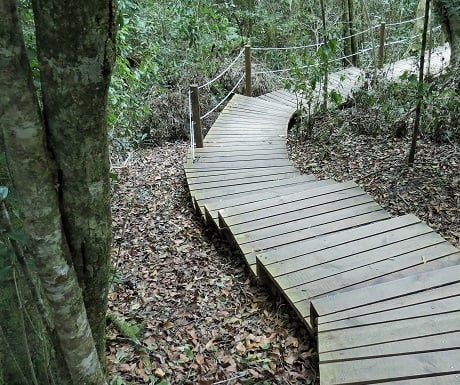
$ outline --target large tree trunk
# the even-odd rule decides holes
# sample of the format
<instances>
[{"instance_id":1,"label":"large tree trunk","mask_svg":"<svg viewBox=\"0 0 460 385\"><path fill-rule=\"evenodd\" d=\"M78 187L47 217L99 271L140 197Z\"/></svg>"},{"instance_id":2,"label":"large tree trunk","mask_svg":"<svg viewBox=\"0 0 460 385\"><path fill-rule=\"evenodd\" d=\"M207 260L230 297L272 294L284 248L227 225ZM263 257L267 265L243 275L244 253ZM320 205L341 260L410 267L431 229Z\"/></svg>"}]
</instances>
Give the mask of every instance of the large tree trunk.
<instances>
[{"instance_id":1,"label":"large tree trunk","mask_svg":"<svg viewBox=\"0 0 460 385\"><path fill-rule=\"evenodd\" d=\"M101 361L105 354L105 319L110 265L111 225L109 181L109 164L106 116L107 93L115 52L115 12L112 1L78 0L63 1L59 0L34 0L34 10L37 32L37 42L48 144L57 165L57 184L64 230L74 265L83 294L87 313Z\"/></svg>"},{"instance_id":2,"label":"large tree trunk","mask_svg":"<svg viewBox=\"0 0 460 385\"><path fill-rule=\"evenodd\" d=\"M105 320L111 234L109 193L108 150L105 107L114 53L114 12L111 1L62 2L45 0L35 4L35 17L38 30L37 45L40 49L41 79L44 111L40 110L27 58L14 0L0 0L0 115L1 143L6 152L8 169L12 180L26 238L26 252L34 261L32 271L16 255L8 259L2 254L0 269L11 266L12 278L1 283L0 308L2 316L0 323L0 384L106 384L100 361L105 362ZM33 287L30 277L39 276L39 285ZM31 333L23 331L33 325ZM35 344L38 337L40 345Z\"/></svg>"},{"instance_id":3,"label":"large tree trunk","mask_svg":"<svg viewBox=\"0 0 460 385\"><path fill-rule=\"evenodd\" d=\"M433 0L433 9L440 18L443 29L451 49L451 54L450 65L456 67L460 67L460 6L457 1L447 0Z\"/></svg>"}]
</instances>

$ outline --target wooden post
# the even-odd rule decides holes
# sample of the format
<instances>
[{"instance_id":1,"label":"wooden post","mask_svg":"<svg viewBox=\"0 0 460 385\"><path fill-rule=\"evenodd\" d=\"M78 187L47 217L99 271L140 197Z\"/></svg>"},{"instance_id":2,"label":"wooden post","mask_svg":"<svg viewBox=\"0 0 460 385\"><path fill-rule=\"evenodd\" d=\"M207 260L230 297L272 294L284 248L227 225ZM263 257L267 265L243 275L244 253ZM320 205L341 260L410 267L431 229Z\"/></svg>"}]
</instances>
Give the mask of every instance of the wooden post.
<instances>
[{"instance_id":1,"label":"wooden post","mask_svg":"<svg viewBox=\"0 0 460 385\"><path fill-rule=\"evenodd\" d=\"M387 23L383 22L380 25L380 32L379 43L378 68L382 68L384 63L385 47L385 36L386 24Z\"/></svg>"},{"instance_id":2,"label":"wooden post","mask_svg":"<svg viewBox=\"0 0 460 385\"><path fill-rule=\"evenodd\" d=\"M197 85L190 85L191 97L192 117L194 132L195 143L197 148L203 148L203 138L201 126L200 106L199 103L199 90Z\"/></svg>"},{"instance_id":3,"label":"wooden post","mask_svg":"<svg viewBox=\"0 0 460 385\"><path fill-rule=\"evenodd\" d=\"M246 90L246 96L252 96L252 83L251 62L251 46L246 44L245 49L245 70Z\"/></svg>"}]
</instances>

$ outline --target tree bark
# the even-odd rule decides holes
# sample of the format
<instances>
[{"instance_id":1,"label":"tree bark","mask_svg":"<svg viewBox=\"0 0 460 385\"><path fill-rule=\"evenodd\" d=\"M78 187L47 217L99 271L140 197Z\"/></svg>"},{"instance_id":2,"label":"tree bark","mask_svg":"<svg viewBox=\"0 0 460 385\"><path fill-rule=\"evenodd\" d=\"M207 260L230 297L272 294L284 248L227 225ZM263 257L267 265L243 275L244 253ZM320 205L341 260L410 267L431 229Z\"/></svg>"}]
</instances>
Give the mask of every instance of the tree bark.
<instances>
[{"instance_id":1,"label":"tree bark","mask_svg":"<svg viewBox=\"0 0 460 385\"><path fill-rule=\"evenodd\" d=\"M460 65L460 6L458 1L446 0L433 0L433 9L440 18L443 29L450 46L451 51L450 66L458 68Z\"/></svg>"},{"instance_id":2,"label":"tree bark","mask_svg":"<svg viewBox=\"0 0 460 385\"><path fill-rule=\"evenodd\" d=\"M109 162L106 117L107 94L115 52L115 10L112 1L92 0L68 0L33 0L37 35L37 42L48 145L57 166L57 186L63 223L63 230L70 249L70 253L83 293L86 310L101 361L105 355L105 319L110 268L111 226L109 179Z\"/></svg>"},{"instance_id":3,"label":"tree bark","mask_svg":"<svg viewBox=\"0 0 460 385\"><path fill-rule=\"evenodd\" d=\"M355 35L356 31L355 27L354 14L354 7L353 0L342 0L342 6L343 12L342 16L343 32L343 37L347 39L344 40L344 54L346 57L343 61L343 66L358 66L357 45L357 39Z\"/></svg>"},{"instance_id":4,"label":"tree bark","mask_svg":"<svg viewBox=\"0 0 460 385\"><path fill-rule=\"evenodd\" d=\"M421 117L422 107L424 100L423 90L424 88L424 77L425 57L425 53L427 42L428 27L430 7L430 0L425 0L426 2L424 18L424 27L422 35L421 53L420 54L419 69L418 90L416 110L415 114L413 134L412 136L411 145L408 157L408 165L413 165L415 157L416 147L419 134L419 130Z\"/></svg>"},{"instance_id":5,"label":"tree bark","mask_svg":"<svg viewBox=\"0 0 460 385\"><path fill-rule=\"evenodd\" d=\"M38 103L19 23L15 0L0 0L0 125L10 173L27 241L27 253L33 258L35 269L46 297L45 305L50 311L49 326L54 327L59 343L53 347L55 362L46 370L55 370L47 380L36 377L37 368L33 361L19 364L24 373L32 366L35 376L28 376L27 382L8 381L8 362L1 360L0 381L17 384L43 384L47 383L97 385L106 384L100 361L104 361L104 333L110 245L110 206L108 191L108 146L105 125L105 106L113 56L113 9L110 1L92 3L45 1L35 4L38 30L37 43L41 47L43 104L45 108L43 116ZM70 36L73 40L71 48L78 50L71 56L63 44L69 43ZM1 340L11 341L11 330L2 330ZM59 358L56 352L65 360L65 367L56 369L55 365ZM10 354L11 346L2 344L0 355ZM62 36L53 36L47 31L43 33L45 27ZM83 299L82 286L85 291L88 313ZM74 260L78 263L79 273L78 278L74 266ZM44 338L53 342L50 330ZM9 297L19 294L16 287ZM28 339L25 348L31 354ZM93 332L97 339L97 352Z\"/></svg>"}]
</instances>

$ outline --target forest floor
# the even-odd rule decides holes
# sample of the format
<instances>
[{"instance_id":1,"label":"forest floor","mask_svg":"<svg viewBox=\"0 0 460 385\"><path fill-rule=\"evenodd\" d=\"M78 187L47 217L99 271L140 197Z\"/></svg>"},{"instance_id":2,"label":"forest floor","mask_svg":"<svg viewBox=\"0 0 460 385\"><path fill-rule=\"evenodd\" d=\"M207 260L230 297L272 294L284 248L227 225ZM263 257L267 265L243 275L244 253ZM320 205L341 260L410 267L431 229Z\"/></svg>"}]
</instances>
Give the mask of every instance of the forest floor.
<instances>
[{"instance_id":1,"label":"forest floor","mask_svg":"<svg viewBox=\"0 0 460 385\"><path fill-rule=\"evenodd\" d=\"M215 384L276 385L317 384L315 347L303 327L284 302L270 297L268 291L253 284L245 264L214 231L206 229L192 211L183 168L188 143L176 142L137 151L123 167L113 169L119 179L113 186L113 210L114 238L113 259L114 267L113 282L109 298L109 319L126 320L115 328L113 321L108 328L108 359L111 385L134 384L172 384L208 385Z\"/></svg>"},{"instance_id":2,"label":"forest floor","mask_svg":"<svg viewBox=\"0 0 460 385\"><path fill-rule=\"evenodd\" d=\"M267 291L254 285L246 268L229 246L211 230L205 228L192 212L183 167L187 146L183 141L137 151L122 168L114 169L119 178L113 188L114 247L113 254L114 268L113 281L108 312L127 322L125 333L111 323L108 334L108 356L111 384L194 384L198 385L227 384L293 385L298 384L318 384L316 369L317 365L314 344L298 320L283 301L271 297ZM414 213L458 247L460 234L460 147L456 145L440 145L421 140L414 167L405 166L409 140L346 134L328 144L315 141L301 141L290 135L288 145L292 159L301 172L313 173L319 178L332 178L338 181L353 179L394 215Z\"/></svg>"}]
</instances>

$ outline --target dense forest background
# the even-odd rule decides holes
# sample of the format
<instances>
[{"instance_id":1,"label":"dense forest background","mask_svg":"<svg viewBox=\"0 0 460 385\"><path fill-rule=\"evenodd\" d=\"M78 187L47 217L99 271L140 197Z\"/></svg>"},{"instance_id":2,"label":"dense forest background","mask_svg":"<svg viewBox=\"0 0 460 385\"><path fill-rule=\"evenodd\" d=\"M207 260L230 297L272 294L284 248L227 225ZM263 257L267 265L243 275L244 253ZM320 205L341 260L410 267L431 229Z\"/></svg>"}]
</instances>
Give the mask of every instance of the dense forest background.
<instances>
[{"instance_id":1,"label":"dense forest background","mask_svg":"<svg viewBox=\"0 0 460 385\"><path fill-rule=\"evenodd\" d=\"M194 1L190 0L174 2L141 0L137 2L122 0L119 4L118 58L115 67L110 94L110 133L114 148L124 148L144 142L156 143L166 139L185 138L188 134L188 110L187 95L189 85L193 83L201 84L227 66L245 44L250 44L255 47L284 47L305 45L323 42L323 29L321 7L319 1L257 1L253 0L235 1ZM355 2L355 31L362 31L383 21L395 22L413 19L416 15L418 0L393 1L371 1ZM302 64L299 53L270 52L264 55L260 53L254 57L255 69L273 69L286 67L287 63ZM221 79L201 96L204 109L218 101L234 85L241 74L235 71ZM344 1L328 1L325 8L328 36L343 36L342 14ZM284 85L285 79L275 75L265 75L255 80L255 93L264 93ZM415 35L413 22L392 30L392 39L397 40ZM420 38L411 39L399 49L398 56L416 54L420 44ZM369 41L360 41L360 45L371 44L369 35L363 37Z\"/></svg>"}]
</instances>

